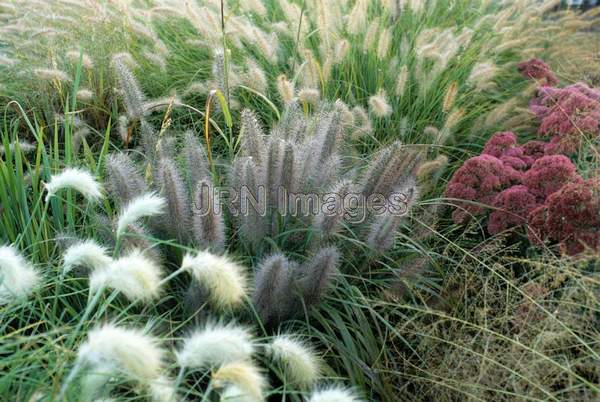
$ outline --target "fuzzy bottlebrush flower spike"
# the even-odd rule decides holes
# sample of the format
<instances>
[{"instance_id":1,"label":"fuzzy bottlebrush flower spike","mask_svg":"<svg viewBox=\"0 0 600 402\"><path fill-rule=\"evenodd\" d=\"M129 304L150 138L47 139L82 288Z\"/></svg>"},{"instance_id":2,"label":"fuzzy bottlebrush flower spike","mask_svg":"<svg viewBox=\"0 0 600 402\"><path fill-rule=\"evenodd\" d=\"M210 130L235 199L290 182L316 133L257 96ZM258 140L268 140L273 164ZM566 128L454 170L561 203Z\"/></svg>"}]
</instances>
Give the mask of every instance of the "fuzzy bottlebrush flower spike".
<instances>
[{"instance_id":1,"label":"fuzzy bottlebrush flower spike","mask_svg":"<svg viewBox=\"0 0 600 402\"><path fill-rule=\"evenodd\" d=\"M316 382L320 374L320 361L313 350L305 345L303 342L289 335L277 335L272 339L271 343L267 345L267 349L273 359L277 361L283 367L285 376L295 383L301 386L310 386Z\"/></svg>"},{"instance_id":2,"label":"fuzzy bottlebrush flower spike","mask_svg":"<svg viewBox=\"0 0 600 402\"><path fill-rule=\"evenodd\" d=\"M87 369L83 381L82 393L91 400L100 389L112 376L119 375L139 382L144 386L148 387L155 401L169 401L165 394L174 395L174 391L166 392L172 389L169 381L162 376L164 369L164 352L159 346L158 340L139 330L124 328L111 324L107 324L89 332L87 341L79 347L76 365L74 370Z\"/></svg>"},{"instance_id":3,"label":"fuzzy bottlebrush flower spike","mask_svg":"<svg viewBox=\"0 0 600 402\"><path fill-rule=\"evenodd\" d=\"M270 325L287 318L293 313L296 303L293 286L293 275L298 265L291 262L281 253L276 253L265 259L260 265L255 275L255 280L253 298L253 304L255 309L265 325Z\"/></svg>"},{"instance_id":4,"label":"fuzzy bottlebrush flower spike","mask_svg":"<svg viewBox=\"0 0 600 402\"><path fill-rule=\"evenodd\" d=\"M63 189L72 189L78 191L89 201L96 201L103 197L102 187L90 173L84 170L75 168L67 168L59 174L52 176L50 180L46 185L47 192L46 201Z\"/></svg>"},{"instance_id":5,"label":"fuzzy bottlebrush flower spike","mask_svg":"<svg viewBox=\"0 0 600 402\"><path fill-rule=\"evenodd\" d=\"M226 309L240 306L244 301L247 295L247 278L243 267L230 260L228 257L216 255L206 251L200 251L196 255L186 254L183 259L181 269L187 270L200 285L209 291L209 298L217 307Z\"/></svg>"},{"instance_id":6,"label":"fuzzy bottlebrush flower spike","mask_svg":"<svg viewBox=\"0 0 600 402\"><path fill-rule=\"evenodd\" d=\"M217 388L221 388L229 385L233 385L247 396L252 401L264 401L264 391L267 386L267 381L257 367L250 362L239 361L227 364L220 367L212 376L214 383Z\"/></svg>"},{"instance_id":7,"label":"fuzzy bottlebrush flower spike","mask_svg":"<svg viewBox=\"0 0 600 402\"><path fill-rule=\"evenodd\" d=\"M178 169L173 160L167 158L163 158L159 161L155 181L160 190L161 195L167 200L167 209L163 220L162 225L170 236L182 240L189 238L189 234L181 229L189 227L191 220L191 211L188 192L186 190L184 182Z\"/></svg>"},{"instance_id":8,"label":"fuzzy bottlebrush flower spike","mask_svg":"<svg viewBox=\"0 0 600 402\"><path fill-rule=\"evenodd\" d=\"M112 258L108 254L106 248L97 244L95 240L88 240L79 242L67 248L63 255L63 273L65 274L69 272L76 266L82 266L91 270L104 269L112 262Z\"/></svg>"},{"instance_id":9,"label":"fuzzy bottlebrush flower spike","mask_svg":"<svg viewBox=\"0 0 600 402\"><path fill-rule=\"evenodd\" d=\"M31 294L39 285L41 281L41 277L34 267L21 256L14 247L8 246L0 246L0 305L6 304L19 299L24 298Z\"/></svg>"},{"instance_id":10,"label":"fuzzy bottlebrush flower spike","mask_svg":"<svg viewBox=\"0 0 600 402\"><path fill-rule=\"evenodd\" d=\"M138 250L133 250L129 254L114 261L110 265L104 269L96 270L90 275L90 291L98 291L106 287L114 289L122 293L129 299L133 301L137 300L148 301L157 298L160 293L161 271L160 267L152 260L143 254Z\"/></svg>"},{"instance_id":11,"label":"fuzzy bottlebrush flower spike","mask_svg":"<svg viewBox=\"0 0 600 402\"><path fill-rule=\"evenodd\" d=\"M205 248L212 248L215 250L223 250L225 245L225 231L223 218L223 214L220 210L220 201L218 192L215 189L210 179L202 179L197 182L194 196L192 216L194 239L197 244Z\"/></svg>"},{"instance_id":12,"label":"fuzzy bottlebrush flower spike","mask_svg":"<svg viewBox=\"0 0 600 402\"><path fill-rule=\"evenodd\" d=\"M239 361L249 361L254 351L254 346L252 341L252 337L248 329L231 324L225 325L214 323L208 323L202 328L193 332L185 338L182 347L177 353L177 362L182 367L199 369L218 366Z\"/></svg>"},{"instance_id":13,"label":"fuzzy bottlebrush flower spike","mask_svg":"<svg viewBox=\"0 0 600 402\"><path fill-rule=\"evenodd\" d=\"M130 201L121 213L118 220L117 227L117 237L119 237L126 231L127 227L135 223L143 217L148 217L162 214L166 205L165 199L152 193L148 193L140 196Z\"/></svg>"},{"instance_id":14,"label":"fuzzy bottlebrush flower spike","mask_svg":"<svg viewBox=\"0 0 600 402\"><path fill-rule=\"evenodd\" d=\"M328 246L318 250L310 260L299 268L300 273L296 283L303 301L304 306L309 308L319 303L328 291L332 281L338 271L340 256L339 251L334 246Z\"/></svg>"},{"instance_id":15,"label":"fuzzy bottlebrush flower spike","mask_svg":"<svg viewBox=\"0 0 600 402\"><path fill-rule=\"evenodd\" d=\"M137 170L133 162L129 156L123 153L110 154L106 159L106 175L109 189L113 196L117 197L121 204L124 205L139 195L146 192L146 183L143 177Z\"/></svg>"},{"instance_id":16,"label":"fuzzy bottlebrush flower spike","mask_svg":"<svg viewBox=\"0 0 600 402\"><path fill-rule=\"evenodd\" d=\"M361 402L362 400L355 396L352 391L341 387L329 387L319 390L315 391L309 396L308 402Z\"/></svg>"},{"instance_id":17,"label":"fuzzy bottlebrush flower spike","mask_svg":"<svg viewBox=\"0 0 600 402\"><path fill-rule=\"evenodd\" d=\"M122 93L124 103L127 113L128 119L133 121L141 119L144 114L144 107L145 97L136 78L127 64L128 57L131 58L131 56L127 54L116 54L112 59L111 64L116 74Z\"/></svg>"}]
</instances>

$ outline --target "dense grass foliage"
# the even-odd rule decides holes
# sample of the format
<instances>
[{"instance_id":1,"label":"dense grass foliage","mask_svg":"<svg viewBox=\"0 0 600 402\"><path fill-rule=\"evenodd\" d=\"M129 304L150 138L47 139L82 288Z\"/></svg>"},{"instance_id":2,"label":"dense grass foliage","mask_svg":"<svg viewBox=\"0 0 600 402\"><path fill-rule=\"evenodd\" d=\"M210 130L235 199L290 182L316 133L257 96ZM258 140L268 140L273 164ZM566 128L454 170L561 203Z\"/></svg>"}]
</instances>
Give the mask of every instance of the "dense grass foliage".
<instances>
[{"instance_id":1,"label":"dense grass foliage","mask_svg":"<svg viewBox=\"0 0 600 402\"><path fill-rule=\"evenodd\" d=\"M594 400L599 393L598 255L576 244L578 256L564 256L559 249L529 245L524 219L515 220L513 200L521 201L525 178L507 179L512 190L489 211L487 199L463 197L462 209L479 215L465 220L451 219L456 202L445 190L453 175L466 184L492 156L500 162L492 176L507 170L501 157L527 156L523 144L536 140L541 120L551 138L554 125L565 121L551 93L537 90L546 82L556 91L576 92L584 86L566 86L581 79L594 88L600 75L597 41L589 40L594 15L555 10L556 1L391 0L71 1L8 0L0 2L0 102L2 106L0 163L0 399L23 401L93 400L352 401L447 400ZM370 215L361 223L338 216L299 217L276 213L272 197L276 187L322 195L328 192L390 195L399 191L406 195L407 213L399 217ZM570 115L568 136L578 139L576 151L555 162L570 187L535 200L560 221L562 200L588 196L588 212L597 220L597 142L577 137L586 117L577 105ZM197 216L194 208L225 202L202 191L225 185L254 190L266 185L270 202L267 215L236 217L230 212ZM557 75L538 76L517 64L536 56L547 61ZM531 113L530 100L535 97L546 109L542 116ZM598 111L596 95L585 98L585 110ZM581 219L578 224L593 233L593 220ZM473 159L482 164L464 170ZM580 210L566 211L580 219Z\"/></svg>"}]
</instances>

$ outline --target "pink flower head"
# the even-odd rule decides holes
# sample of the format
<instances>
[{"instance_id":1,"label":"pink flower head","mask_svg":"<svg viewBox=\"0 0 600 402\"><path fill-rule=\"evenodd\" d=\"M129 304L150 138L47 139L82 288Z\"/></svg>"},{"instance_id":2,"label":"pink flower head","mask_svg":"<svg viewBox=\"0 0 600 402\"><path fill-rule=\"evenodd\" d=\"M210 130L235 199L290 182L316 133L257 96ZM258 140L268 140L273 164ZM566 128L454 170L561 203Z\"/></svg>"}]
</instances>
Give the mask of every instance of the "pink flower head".
<instances>
[{"instance_id":1,"label":"pink flower head","mask_svg":"<svg viewBox=\"0 0 600 402\"><path fill-rule=\"evenodd\" d=\"M547 143L542 141L537 141L533 140L526 143L522 145L524 155L531 157L533 161L535 161L545 155L547 155L546 150Z\"/></svg>"},{"instance_id":2,"label":"pink flower head","mask_svg":"<svg viewBox=\"0 0 600 402\"><path fill-rule=\"evenodd\" d=\"M600 179L596 178L567 184L549 196L544 206L536 208L530 215L529 220L530 230L529 235L532 242L537 243L543 240L548 240L559 243L562 252L572 255L576 254L584 250L586 246L596 250L600 248Z\"/></svg>"},{"instance_id":3,"label":"pink flower head","mask_svg":"<svg viewBox=\"0 0 600 402\"><path fill-rule=\"evenodd\" d=\"M505 154L508 149L512 148L517 146L517 136L512 132L509 131L505 132L498 132L493 135L486 143L482 152L482 154L487 154L499 158Z\"/></svg>"},{"instance_id":4,"label":"pink flower head","mask_svg":"<svg viewBox=\"0 0 600 402\"><path fill-rule=\"evenodd\" d=\"M531 168L523 175L523 184L528 187L530 192L533 194L542 202L551 194L557 191L564 185L571 182L577 182L581 180L581 176L577 173L576 168L568 157L561 155L551 155L542 157L534 162Z\"/></svg>"},{"instance_id":5,"label":"pink flower head","mask_svg":"<svg viewBox=\"0 0 600 402\"><path fill-rule=\"evenodd\" d=\"M446 197L470 201L484 205L477 205L470 203L465 203L455 202L456 208L453 212L452 216L455 223L463 223L469 220L470 216L482 214L485 210L485 205L492 205L497 194L519 181L519 178L512 169L507 168L501 160L491 155L484 154L469 159L457 170L448 184L445 193Z\"/></svg>"},{"instance_id":6,"label":"pink flower head","mask_svg":"<svg viewBox=\"0 0 600 402\"><path fill-rule=\"evenodd\" d=\"M532 194L526 186L520 185L515 185L503 191L496 196L493 207L499 208L490 213L488 224L488 230L490 234L497 234L511 227L518 226L527 223L527 218L531 211L538 206L535 195Z\"/></svg>"},{"instance_id":7,"label":"pink flower head","mask_svg":"<svg viewBox=\"0 0 600 402\"><path fill-rule=\"evenodd\" d=\"M513 170L512 174L517 175L521 175L521 173L530 167L534 160L533 158L525 154L523 148L517 145L517 136L512 132L498 132L491 137L487 142L484 147L482 154L490 155L500 159L504 162L507 168Z\"/></svg>"},{"instance_id":8,"label":"pink flower head","mask_svg":"<svg viewBox=\"0 0 600 402\"><path fill-rule=\"evenodd\" d=\"M544 87L540 90L536 99L530 103L530 108L536 115L540 121L539 134L543 136L550 136L557 152L571 153L577 150L581 142L583 135L593 138L600 136L600 91L580 83L561 88Z\"/></svg>"},{"instance_id":9,"label":"pink flower head","mask_svg":"<svg viewBox=\"0 0 600 402\"><path fill-rule=\"evenodd\" d=\"M541 60L534 57L533 59L520 63L517 66L518 70L522 76L528 79L533 79L540 82L544 85L552 86L558 84L558 80L555 75L547 64Z\"/></svg>"}]
</instances>

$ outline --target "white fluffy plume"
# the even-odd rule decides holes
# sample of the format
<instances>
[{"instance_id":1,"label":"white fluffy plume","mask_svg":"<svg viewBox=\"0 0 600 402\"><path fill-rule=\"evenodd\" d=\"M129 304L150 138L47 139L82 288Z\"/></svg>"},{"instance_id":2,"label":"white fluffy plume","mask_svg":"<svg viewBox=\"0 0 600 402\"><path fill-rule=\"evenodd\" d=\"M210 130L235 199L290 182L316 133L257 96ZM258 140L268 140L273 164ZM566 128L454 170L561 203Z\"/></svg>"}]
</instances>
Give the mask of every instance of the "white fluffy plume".
<instances>
[{"instance_id":1,"label":"white fluffy plume","mask_svg":"<svg viewBox=\"0 0 600 402\"><path fill-rule=\"evenodd\" d=\"M159 215L163 212L166 205L166 202L164 198L152 193L147 193L131 200L123 210L118 220L117 229L117 237L123 234L129 225L136 223L140 218Z\"/></svg>"},{"instance_id":2,"label":"white fluffy plume","mask_svg":"<svg viewBox=\"0 0 600 402\"><path fill-rule=\"evenodd\" d=\"M108 256L107 249L98 244L93 240L89 239L77 243L67 248L63 256L63 273L67 273L77 266L82 266L91 270L102 269L107 267L112 262L112 258Z\"/></svg>"},{"instance_id":3,"label":"white fluffy plume","mask_svg":"<svg viewBox=\"0 0 600 402\"><path fill-rule=\"evenodd\" d=\"M234 386L245 395L243 401L264 401L264 393L267 383L264 377L258 368L250 362L241 361L239 362L229 363L222 366L213 374L213 381L215 386L219 388L224 387Z\"/></svg>"},{"instance_id":4,"label":"white fluffy plume","mask_svg":"<svg viewBox=\"0 0 600 402\"><path fill-rule=\"evenodd\" d=\"M96 270L90 275L90 290L97 291L103 288L112 288L122 293L129 299L133 301L137 300L148 301L154 299L160 295L161 270L159 266L151 259L138 250L134 249L131 253L112 262L107 268Z\"/></svg>"},{"instance_id":5,"label":"white fluffy plume","mask_svg":"<svg viewBox=\"0 0 600 402\"><path fill-rule=\"evenodd\" d=\"M212 302L217 306L223 308L232 308L242 304L247 294L247 279L243 267L235 263L225 256L216 255L206 251L201 251L194 256L190 254L186 254L183 259L181 268L190 272L195 279L210 292L209 296Z\"/></svg>"},{"instance_id":6,"label":"white fluffy plume","mask_svg":"<svg viewBox=\"0 0 600 402\"><path fill-rule=\"evenodd\" d=\"M352 391L345 388L341 387L334 386L318 390L313 392L307 402L361 402L362 400L355 396Z\"/></svg>"},{"instance_id":7,"label":"white fluffy plume","mask_svg":"<svg viewBox=\"0 0 600 402\"><path fill-rule=\"evenodd\" d=\"M314 384L318 378L320 373L320 362L314 351L299 340L289 335L279 335L274 337L268 346L268 350L273 358L283 367L285 376L290 380L295 383L302 386L308 386Z\"/></svg>"},{"instance_id":8,"label":"white fluffy plume","mask_svg":"<svg viewBox=\"0 0 600 402\"><path fill-rule=\"evenodd\" d=\"M26 297L33 292L40 282L41 278L38 272L20 255L16 249L10 246L0 246L0 305L9 303L16 300Z\"/></svg>"},{"instance_id":9,"label":"white fluffy plume","mask_svg":"<svg viewBox=\"0 0 600 402\"><path fill-rule=\"evenodd\" d=\"M78 351L78 365L88 368L88 373L83 383L88 385L93 384L91 388L97 388L113 376L118 375L137 381L149 389L154 401L167 401L175 394L170 381L162 376L164 369L164 352L159 346L158 340L140 330L124 328L111 324L107 324L89 332L87 341L81 345Z\"/></svg>"},{"instance_id":10,"label":"white fluffy plume","mask_svg":"<svg viewBox=\"0 0 600 402\"><path fill-rule=\"evenodd\" d=\"M75 168L67 168L59 174L52 176L50 180L46 185L47 192L46 201L51 197L61 190L66 189L72 189L78 191L87 199L91 201L95 201L101 198L103 194L101 185L90 173L84 170Z\"/></svg>"},{"instance_id":11,"label":"white fluffy plume","mask_svg":"<svg viewBox=\"0 0 600 402\"><path fill-rule=\"evenodd\" d=\"M179 365L183 367L196 368L219 366L223 364L239 361L249 360L254 350L251 334L246 328L230 324L226 325L209 323L204 328L197 330L184 339L183 345L177 353L177 360Z\"/></svg>"}]
</instances>

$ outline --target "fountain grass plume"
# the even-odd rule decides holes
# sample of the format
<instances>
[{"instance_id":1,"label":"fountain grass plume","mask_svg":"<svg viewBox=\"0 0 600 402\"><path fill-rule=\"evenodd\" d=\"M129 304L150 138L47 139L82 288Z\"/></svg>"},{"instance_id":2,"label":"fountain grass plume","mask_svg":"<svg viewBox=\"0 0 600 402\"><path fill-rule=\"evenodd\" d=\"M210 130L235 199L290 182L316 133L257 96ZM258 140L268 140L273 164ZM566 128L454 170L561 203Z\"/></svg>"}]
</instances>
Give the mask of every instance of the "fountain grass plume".
<instances>
[{"instance_id":1,"label":"fountain grass plume","mask_svg":"<svg viewBox=\"0 0 600 402\"><path fill-rule=\"evenodd\" d=\"M125 206L118 219L116 234L118 238L126 231L128 226L134 224L144 217L149 217L162 214L166 206L166 202L164 198L152 193L147 193L133 199Z\"/></svg>"},{"instance_id":2,"label":"fountain grass plume","mask_svg":"<svg viewBox=\"0 0 600 402\"><path fill-rule=\"evenodd\" d=\"M254 308L265 325L270 326L288 318L292 316L298 304L296 292L293 283L293 275L297 268L296 264L289 261L282 253L275 253L270 256L265 258L260 264L254 277L254 290L252 299Z\"/></svg>"},{"instance_id":3,"label":"fountain grass plume","mask_svg":"<svg viewBox=\"0 0 600 402\"><path fill-rule=\"evenodd\" d=\"M104 269L112 262L112 258L108 254L107 249L91 239L78 242L68 247L63 254L63 273L65 274L69 272L76 266L82 266L90 270Z\"/></svg>"},{"instance_id":4,"label":"fountain grass plume","mask_svg":"<svg viewBox=\"0 0 600 402\"><path fill-rule=\"evenodd\" d=\"M250 362L242 361L222 365L212 376L215 387L224 387L227 385L234 385L244 392L248 394L248 396L257 400L264 400L264 393L268 384L266 379L258 368Z\"/></svg>"},{"instance_id":5,"label":"fountain grass plume","mask_svg":"<svg viewBox=\"0 0 600 402\"><path fill-rule=\"evenodd\" d=\"M146 192L146 184L144 179L137 169L135 163L128 154L122 153L114 153L107 156L105 161L106 177L107 186L110 192L121 205L125 205L137 196Z\"/></svg>"},{"instance_id":6,"label":"fountain grass plume","mask_svg":"<svg viewBox=\"0 0 600 402\"><path fill-rule=\"evenodd\" d=\"M216 255L206 251L200 251L194 255L187 253L184 257L181 265L181 269L188 271L199 284L208 290L209 294L209 298L214 305L221 309L229 309L238 307L243 303L247 296L247 279L244 268L225 256Z\"/></svg>"},{"instance_id":7,"label":"fountain grass plume","mask_svg":"<svg viewBox=\"0 0 600 402\"><path fill-rule=\"evenodd\" d=\"M283 370L284 376L293 383L305 387L313 385L319 377L320 373L320 360L316 355L314 351L303 342L293 336L287 335L276 335L267 346L267 350L271 357L281 365Z\"/></svg>"},{"instance_id":8,"label":"fountain grass plume","mask_svg":"<svg viewBox=\"0 0 600 402\"><path fill-rule=\"evenodd\" d=\"M42 278L35 268L12 246L0 246L0 305L9 303L13 301L25 298L35 291L36 288L40 286Z\"/></svg>"},{"instance_id":9,"label":"fountain grass plume","mask_svg":"<svg viewBox=\"0 0 600 402\"><path fill-rule=\"evenodd\" d=\"M89 201L93 202L97 201L103 197L102 185L88 172L82 169L74 168L66 168L61 173L52 176L49 182L45 186L47 191L46 202L60 191L66 189L72 189L80 193Z\"/></svg>"},{"instance_id":10,"label":"fountain grass plume","mask_svg":"<svg viewBox=\"0 0 600 402\"><path fill-rule=\"evenodd\" d=\"M150 301L155 299L160 295L161 287L161 269L156 262L140 251L134 249L125 256L113 261L106 268L93 271L90 277L90 292L96 292L106 288L112 288L116 290L132 301Z\"/></svg>"},{"instance_id":11,"label":"fountain grass plume","mask_svg":"<svg viewBox=\"0 0 600 402\"><path fill-rule=\"evenodd\" d=\"M198 369L220 366L224 364L231 363L238 361L249 361L255 349L251 334L247 328L228 323L224 325L220 323L210 322L202 327L192 332L184 338L182 345L176 354L178 365L182 367Z\"/></svg>"}]
</instances>

